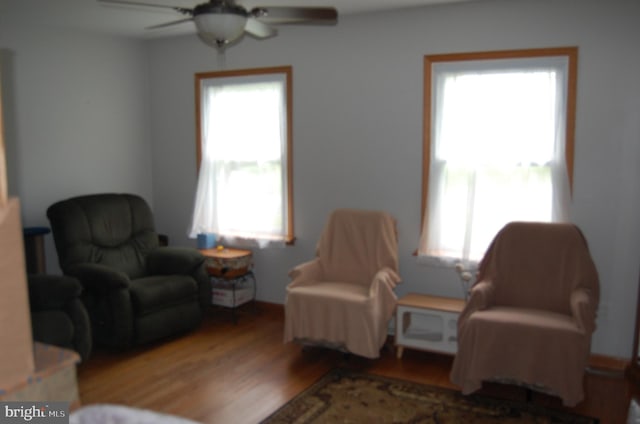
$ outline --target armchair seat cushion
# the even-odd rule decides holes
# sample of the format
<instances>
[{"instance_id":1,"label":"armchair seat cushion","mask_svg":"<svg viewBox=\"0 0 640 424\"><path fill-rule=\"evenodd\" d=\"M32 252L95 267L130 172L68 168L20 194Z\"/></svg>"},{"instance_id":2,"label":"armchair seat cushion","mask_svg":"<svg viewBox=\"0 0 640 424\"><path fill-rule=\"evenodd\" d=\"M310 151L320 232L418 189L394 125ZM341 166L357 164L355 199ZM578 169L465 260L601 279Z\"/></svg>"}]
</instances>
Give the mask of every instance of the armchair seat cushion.
<instances>
[{"instance_id":1,"label":"armchair seat cushion","mask_svg":"<svg viewBox=\"0 0 640 424\"><path fill-rule=\"evenodd\" d=\"M337 298L342 302L356 304L361 304L365 302L369 299L369 288L360 284L355 283L337 282L321 282L321 283L305 286L291 288L288 292L289 297L295 298L297 293L306 296L313 296L314 303L334 302ZM335 306L335 303L329 303L325 306L330 307Z\"/></svg>"},{"instance_id":2,"label":"armchair seat cushion","mask_svg":"<svg viewBox=\"0 0 640 424\"><path fill-rule=\"evenodd\" d=\"M345 349L350 352L367 357L375 356L371 352L377 353L380 347L378 338L379 334L378 322L370 318L372 314L374 301L368 296L369 288L357 283L341 283L323 282L313 285L291 288L288 292L287 309L290 319L290 331L297 335L304 335L303 340L315 340L329 346L337 346Z\"/></svg>"},{"instance_id":3,"label":"armchair seat cushion","mask_svg":"<svg viewBox=\"0 0 640 424\"><path fill-rule=\"evenodd\" d=\"M197 300L198 294L198 287L196 282L190 275L174 275L164 276L160 275L141 278L131 281L130 288L131 298L136 315L143 315L156 312L171 306L183 303L187 300Z\"/></svg>"},{"instance_id":4,"label":"armchair seat cushion","mask_svg":"<svg viewBox=\"0 0 640 424\"><path fill-rule=\"evenodd\" d=\"M561 337L566 337L572 334L580 337L584 337L584 332L578 327L574 319L570 316L550 311L531 309L521 309L513 307L501 306L497 306L490 309L478 311L469 317L467 324L469 328L474 327L488 326L483 331L483 335L490 332L511 333L515 337L526 334L526 337L532 337L531 332L539 331L541 336L547 338L553 333L557 334Z\"/></svg>"},{"instance_id":5,"label":"armchair seat cushion","mask_svg":"<svg viewBox=\"0 0 640 424\"><path fill-rule=\"evenodd\" d=\"M460 337L459 351L473 350L473 354L465 356L468 361L457 365L464 376L463 393L468 394L480 388L483 380L502 380L542 388L546 391L564 398L565 402L576 403L582 396L582 380L572 377L582 374L588 354L588 340L570 316L548 311L528 309L519 310L512 307L494 307L488 310L478 311L470 316ZM473 349L472 337L485 347L480 349ZM541 359L544 364L545 372L540 372Z\"/></svg>"}]
</instances>

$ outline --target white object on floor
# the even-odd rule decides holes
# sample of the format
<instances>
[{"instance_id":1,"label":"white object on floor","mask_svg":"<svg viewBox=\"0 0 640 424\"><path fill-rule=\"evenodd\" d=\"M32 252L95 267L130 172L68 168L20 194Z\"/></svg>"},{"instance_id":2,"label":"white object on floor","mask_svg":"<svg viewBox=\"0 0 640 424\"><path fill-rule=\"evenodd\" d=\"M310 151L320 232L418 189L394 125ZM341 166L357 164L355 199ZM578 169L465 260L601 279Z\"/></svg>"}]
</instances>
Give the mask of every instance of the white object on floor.
<instances>
[{"instance_id":1,"label":"white object on floor","mask_svg":"<svg viewBox=\"0 0 640 424\"><path fill-rule=\"evenodd\" d=\"M640 407L638 404L635 399L632 399L630 404L628 416L627 420L627 424L640 424Z\"/></svg>"},{"instance_id":2,"label":"white object on floor","mask_svg":"<svg viewBox=\"0 0 640 424\"><path fill-rule=\"evenodd\" d=\"M105 404L99 404L82 407L70 414L70 424L198 424L197 422L180 417L156 412L152 411L117 405Z\"/></svg>"}]
</instances>

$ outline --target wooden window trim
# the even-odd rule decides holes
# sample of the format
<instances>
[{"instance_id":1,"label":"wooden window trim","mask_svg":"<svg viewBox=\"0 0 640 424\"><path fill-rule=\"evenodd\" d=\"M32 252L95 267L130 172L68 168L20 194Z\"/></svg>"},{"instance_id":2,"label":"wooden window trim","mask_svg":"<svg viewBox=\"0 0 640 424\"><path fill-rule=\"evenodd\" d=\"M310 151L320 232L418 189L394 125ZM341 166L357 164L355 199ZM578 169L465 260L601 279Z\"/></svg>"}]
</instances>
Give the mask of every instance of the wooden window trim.
<instances>
[{"instance_id":1,"label":"wooden window trim","mask_svg":"<svg viewBox=\"0 0 640 424\"><path fill-rule=\"evenodd\" d=\"M202 138L201 127L201 86L202 80L214 78L235 77L270 74L284 74L287 88L286 96L287 110L287 124L286 128L287 134L287 159L286 163L287 183L287 233L285 237L285 243L292 246L295 242L294 229L293 188L293 150L292 133L293 111L292 66L282 66L278 67L272 67L232 70L195 73L195 102L196 134L196 172L198 175L202 155L201 136Z\"/></svg>"},{"instance_id":2,"label":"wooden window trim","mask_svg":"<svg viewBox=\"0 0 640 424\"><path fill-rule=\"evenodd\" d=\"M573 179L575 140L575 129L577 86L577 69L578 47L560 47L552 48L494 51L428 55L424 56L423 135L422 197L421 202L421 232L423 229L428 202L428 192L431 155L432 101L432 64L440 62L466 61L500 59L510 59L559 56L566 57L568 61L567 92L567 107L565 119L565 158L569 182L570 193L573 193Z\"/></svg>"}]
</instances>

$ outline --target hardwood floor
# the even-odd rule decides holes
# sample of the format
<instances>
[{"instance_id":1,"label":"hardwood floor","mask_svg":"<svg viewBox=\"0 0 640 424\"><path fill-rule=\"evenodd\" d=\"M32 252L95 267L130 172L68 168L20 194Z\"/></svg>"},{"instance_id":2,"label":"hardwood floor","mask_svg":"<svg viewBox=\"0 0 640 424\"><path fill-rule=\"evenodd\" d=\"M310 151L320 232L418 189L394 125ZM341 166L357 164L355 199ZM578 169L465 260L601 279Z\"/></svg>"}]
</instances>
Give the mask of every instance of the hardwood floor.
<instances>
[{"instance_id":1,"label":"hardwood floor","mask_svg":"<svg viewBox=\"0 0 640 424\"><path fill-rule=\"evenodd\" d=\"M455 388L448 380L452 357L406 349L402 359L396 359L390 343L379 360L369 360L319 348L302 349L296 344L283 344L283 311L281 306L259 303L255 315L250 308L242 310L237 325L232 324L229 311L211 308L200 329L179 338L125 352L96 351L88 362L78 367L78 379L82 404L113 403L178 415L205 423L257 423L314 382L330 369L337 366L444 387ZM599 373L588 373L585 384L586 399L572 411L599 418L601 424L625 424L630 396L639 394L638 389L618 373ZM486 394L524 400L527 394L523 389L495 384L482 389ZM531 401L555 408L563 409L558 399L534 393Z\"/></svg>"}]
</instances>

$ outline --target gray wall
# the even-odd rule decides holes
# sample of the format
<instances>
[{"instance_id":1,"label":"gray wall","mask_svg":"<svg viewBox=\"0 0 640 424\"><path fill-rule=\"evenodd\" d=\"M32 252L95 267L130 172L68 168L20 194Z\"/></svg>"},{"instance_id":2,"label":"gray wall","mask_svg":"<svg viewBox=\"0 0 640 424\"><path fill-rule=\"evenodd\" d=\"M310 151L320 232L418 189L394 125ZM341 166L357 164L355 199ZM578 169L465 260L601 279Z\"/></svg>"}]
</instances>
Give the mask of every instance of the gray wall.
<instances>
[{"instance_id":1,"label":"gray wall","mask_svg":"<svg viewBox=\"0 0 640 424\"><path fill-rule=\"evenodd\" d=\"M55 201L75 195L105 191L138 193L153 201L151 147L149 123L148 64L144 43L53 28L42 27L7 18L0 20L0 55L6 124L10 193L21 197L23 224L27 226L48 225L45 209ZM47 237L47 261L50 272L59 272L52 237Z\"/></svg>"},{"instance_id":2,"label":"gray wall","mask_svg":"<svg viewBox=\"0 0 640 424\"><path fill-rule=\"evenodd\" d=\"M640 252L639 194L638 189L640 149L640 88L637 77L640 73L640 4L632 1L477 1L475 2L342 18L337 28L281 27L279 37L261 42L248 38L226 52L226 69L292 65L294 84L294 188L297 243L292 247L255 252L260 299L282 304L290 266L312 257L314 246L329 211L339 206L386 209L399 220L401 269L404 282L398 289L399 295L413 291L460 297L462 292L453 270L420 265L412 255L419 237L421 184L423 55L437 53L567 46L579 46L579 78L574 185L572 217L584 230L600 273L602 294L594 351L615 356L630 356ZM158 222L176 240L184 240L196 183L193 73L220 69L215 52L191 36L150 42L151 124L154 147L154 197ZM249 199L237 198L242 207L260 207Z\"/></svg>"},{"instance_id":3,"label":"gray wall","mask_svg":"<svg viewBox=\"0 0 640 424\"><path fill-rule=\"evenodd\" d=\"M423 55L437 53L567 46L579 46L579 75L573 203L571 215L587 236L600 274L602 294L593 352L622 357L631 355L640 251L640 193L638 189L640 149L640 3L633 0L489 0L357 16L343 16L336 27L281 27L279 37L261 42L247 38L226 52L226 69L292 65L294 81L294 174L296 246L255 251L260 300L283 303L289 267L310 258L328 212L337 207L375 208L390 211L399 221L402 284L397 294L413 291L459 297L463 294L453 270L420 265L412 254L419 238L421 186ZM108 190L137 192L148 198L155 210L157 226L177 244L196 245L186 237L196 181L193 73L220 69L216 52L191 35L143 42L38 29L25 30L19 23L0 26L0 48L9 49L10 144L13 191L22 198L25 221L28 225L46 224L44 209L55 200L71 195ZM237 199L246 207L260 207L248 199ZM49 245L48 258L56 256Z\"/></svg>"}]
</instances>

